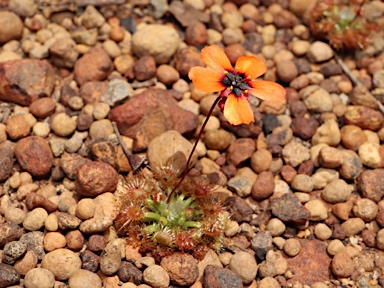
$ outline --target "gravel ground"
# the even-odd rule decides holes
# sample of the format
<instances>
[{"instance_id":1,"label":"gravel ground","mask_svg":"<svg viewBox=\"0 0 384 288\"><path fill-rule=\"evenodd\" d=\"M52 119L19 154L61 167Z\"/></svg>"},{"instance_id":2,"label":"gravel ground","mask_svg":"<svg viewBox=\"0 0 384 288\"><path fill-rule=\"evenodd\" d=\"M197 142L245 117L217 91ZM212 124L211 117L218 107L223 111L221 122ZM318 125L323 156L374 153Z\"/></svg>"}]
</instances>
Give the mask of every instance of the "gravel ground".
<instances>
[{"instance_id":1,"label":"gravel ground","mask_svg":"<svg viewBox=\"0 0 384 288\"><path fill-rule=\"evenodd\" d=\"M328 44L314 39L306 23L308 8L315 0L231 0L186 0L182 1L150 0L91 0L87 1L1 0L0 6L0 287L82 287L313 287L384 287L384 117L379 103L384 100L384 66L383 39L379 38L364 52L342 54L341 59L362 84L355 86L334 57L335 53ZM201 47L219 43L233 65L239 56L255 55L265 60L268 68L262 79L277 82L286 87L286 101L276 104L249 97L256 121L250 125L230 126L217 108L209 120L189 174L209 179L216 192L225 195L225 205L231 216L225 236L233 245L218 252L208 250L200 257L176 251L162 256L136 246L130 238L117 233L116 225L121 207L118 191L123 177L132 182L132 169L120 145L111 122L116 122L125 144L135 155L148 158L149 166L154 172L177 153L187 156L217 95L197 90L188 78L190 67L205 65L200 58ZM384 1L368 1L367 5L378 23L384 23ZM147 167L141 173L151 173Z\"/></svg>"}]
</instances>

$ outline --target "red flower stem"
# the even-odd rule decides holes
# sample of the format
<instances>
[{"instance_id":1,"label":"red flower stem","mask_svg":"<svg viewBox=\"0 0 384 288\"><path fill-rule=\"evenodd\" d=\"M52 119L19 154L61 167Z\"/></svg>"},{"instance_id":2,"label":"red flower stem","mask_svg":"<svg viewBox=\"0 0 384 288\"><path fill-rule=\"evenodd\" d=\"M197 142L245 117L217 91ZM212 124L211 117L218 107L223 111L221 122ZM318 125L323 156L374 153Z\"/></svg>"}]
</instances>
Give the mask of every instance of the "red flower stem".
<instances>
[{"instance_id":1,"label":"red flower stem","mask_svg":"<svg viewBox=\"0 0 384 288\"><path fill-rule=\"evenodd\" d=\"M354 17L350 23L348 24L352 24L359 16L361 16L363 6L365 5L366 0L365 0L361 2L358 6L356 10L356 12Z\"/></svg>"},{"instance_id":2,"label":"red flower stem","mask_svg":"<svg viewBox=\"0 0 384 288\"><path fill-rule=\"evenodd\" d=\"M123 141L116 123L112 121L112 125L119 142L120 146L121 146L123 151L127 158L132 169L134 173L136 173L140 170L139 169L147 160L146 158L142 158L137 155L133 154L130 152L125 144L125 142Z\"/></svg>"},{"instance_id":3,"label":"red flower stem","mask_svg":"<svg viewBox=\"0 0 384 288\"><path fill-rule=\"evenodd\" d=\"M172 196L185 178L187 176L191 159L198 143L201 138L202 134L207 123L209 119L212 114L214 109L221 98L221 95L219 95L214 102L211 107L203 124L198 135L193 147L191 151L188 159L186 165L183 175L179 181L174 187L171 192L168 196L165 203L169 203L170 200Z\"/></svg>"}]
</instances>

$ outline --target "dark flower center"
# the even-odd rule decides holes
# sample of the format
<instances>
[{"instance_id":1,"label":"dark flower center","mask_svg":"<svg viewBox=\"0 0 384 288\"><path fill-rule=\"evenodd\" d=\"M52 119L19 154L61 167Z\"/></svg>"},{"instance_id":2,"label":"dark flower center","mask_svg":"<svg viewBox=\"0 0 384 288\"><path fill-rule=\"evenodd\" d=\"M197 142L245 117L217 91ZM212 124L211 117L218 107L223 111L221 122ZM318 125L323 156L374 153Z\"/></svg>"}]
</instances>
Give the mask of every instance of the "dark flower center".
<instances>
[{"instance_id":1,"label":"dark flower center","mask_svg":"<svg viewBox=\"0 0 384 288\"><path fill-rule=\"evenodd\" d=\"M231 72L227 71L224 75L221 81L222 84L227 87L230 88L237 97L241 96L245 90L247 90L251 88L250 83L250 79L246 77L244 73Z\"/></svg>"}]
</instances>

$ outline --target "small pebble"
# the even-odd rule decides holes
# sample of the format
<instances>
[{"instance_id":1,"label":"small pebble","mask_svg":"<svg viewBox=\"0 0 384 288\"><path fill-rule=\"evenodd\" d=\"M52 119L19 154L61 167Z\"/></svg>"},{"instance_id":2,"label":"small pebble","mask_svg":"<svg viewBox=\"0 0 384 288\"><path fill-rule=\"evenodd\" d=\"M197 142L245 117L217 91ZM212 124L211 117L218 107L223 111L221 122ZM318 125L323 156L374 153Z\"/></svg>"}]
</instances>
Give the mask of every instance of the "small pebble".
<instances>
[{"instance_id":1,"label":"small pebble","mask_svg":"<svg viewBox=\"0 0 384 288\"><path fill-rule=\"evenodd\" d=\"M247 252L239 251L233 255L228 266L230 270L234 272L238 275L239 275L242 280L243 284L249 284L255 279L257 272L257 265L255 257L248 253Z\"/></svg>"},{"instance_id":2,"label":"small pebble","mask_svg":"<svg viewBox=\"0 0 384 288\"><path fill-rule=\"evenodd\" d=\"M276 218L273 218L269 220L266 227L267 231L269 231L273 237L279 236L283 234L285 231L286 227L285 225L280 219Z\"/></svg>"},{"instance_id":3,"label":"small pebble","mask_svg":"<svg viewBox=\"0 0 384 288\"><path fill-rule=\"evenodd\" d=\"M341 226L347 237L352 236L359 235L365 228L365 224L363 220L359 218L350 218L341 224Z\"/></svg>"},{"instance_id":4,"label":"small pebble","mask_svg":"<svg viewBox=\"0 0 384 288\"><path fill-rule=\"evenodd\" d=\"M84 220L89 219L93 217L95 212L95 205L93 199L89 198L83 198L77 203L76 210L76 216L81 219Z\"/></svg>"},{"instance_id":5,"label":"small pebble","mask_svg":"<svg viewBox=\"0 0 384 288\"><path fill-rule=\"evenodd\" d=\"M84 103L83 99L79 96L73 96L68 99L68 106L72 109L76 111L83 109Z\"/></svg>"},{"instance_id":6,"label":"small pebble","mask_svg":"<svg viewBox=\"0 0 384 288\"><path fill-rule=\"evenodd\" d=\"M110 110L110 106L108 104L101 102L94 105L93 115L94 119L99 120L106 118Z\"/></svg>"},{"instance_id":7,"label":"small pebble","mask_svg":"<svg viewBox=\"0 0 384 288\"><path fill-rule=\"evenodd\" d=\"M318 223L315 228L314 233L317 238L321 240L328 240L332 235L332 230L326 225L322 223Z\"/></svg>"},{"instance_id":8,"label":"small pebble","mask_svg":"<svg viewBox=\"0 0 384 288\"><path fill-rule=\"evenodd\" d=\"M50 128L49 125L43 122L37 122L32 128L33 133L37 136L43 137L44 138L48 136L50 132Z\"/></svg>"},{"instance_id":9,"label":"small pebble","mask_svg":"<svg viewBox=\"0 0 384 288\"><path fill-rule=\"evenodd\" d=\"M68 136L74 132L76 128L76 122L75 120L64 113L60 113L55 116L52 120L51 124L51 128L56 135L64 137Z\"/></svg>"},{"instance_id":10,"label":"small pebble","mask_svg":"<svg viewBox=\"0 0 384 288\"><path fill-rule=\"evenodd\" d=\"M64 248L66 245L66 240L64 236L61 233L57 232L50 232L46 234L44 238L44 249L49 252L55 250L55 249Z\"/></svg>"},{"instance_id":11,"label":"small pebble","mask_svg":"<svg viewBox=\"0 0 384 288\"><path fill-rule=\"evenodd\" d=\"M341 251L334 255L331 266L332 272L338 277L350 277L353 272L355 268L353 261L346 251Z\"/></svg>"},{"instance_id":12,"label":"small pebble","mask_svg":"<svg viewBox=\"0 0 384 288\"><path fill-rule=\"evenodd\" d=\"M48 270L43 268L35 268L27 272L24 279L26 288L37 288L35 287L44 288L50 288L54 287L55 283L55 278L53 274Z\"/></svg>"},{"instance_id":13,"label":"small pebble","mask_svg":"<svg viewBox=\"0 0 384 288\"><path fill-rule=\"evenodd\" d=\"M296 256L300 251L301 247L301 246L300 242L296 239L295 238L291 238L287 240L284 245L284 252L288 255L292 257Z\"/></svg>"},{"instance_id":14,"label":"small pebble","mask_svg":"<svg viewBox=\"0 0 384 288\"><path fill-rule=\"evenodd\" d=\"M153 287L158 288L164 288L169 286L170 282L170 278L168 274L165 269L158 265L153 265L146 268L143 273L143 279L145 282Z\"/></svg>"},{"instance_id":15,"label":"small pebble","mask_svg":"<svg viewBox=\"0 0 384 288\"><path fill-rule=\"evenodd\" d=\"M70 278L73 274L81 268L81 261L79 256L75 253L67 249L58 249L53 251L46 254L42 260L41 264L41 268L44 268L48 270L53 273L53 274L57 280L66 280Z\"/></svg>"},{"instance_id":16,"label":"small pebble","mask_svg":"<svg viewBox=\"0 0 384 288\"><path fill-rule=\"evenodd\" d=\"M15 263L14 267L15 267L18 272L22 275L26 275L27 272L36 267L37 263L38 263L38 259L36 255L33 251L27 251L23 258Z\"/></svg>"},{"instance_id":17,"label":"small pebble","mask_svg":"<svg viewBox=\"0 0 384 288\"><path fill-rule=\"evenodd\" d=\"M353 212L355 216L361 218L364 222L368 223L374 220L375 219L378 212L378 205L373 201L369 199L365 198L360 198L362 199L357 200L354 205L353 208Z\"/></svg>"},{"instance_id":18,"label":"small pebble","mask_svg":"<svg viewBox=\"0 0 384 288\"><path fill-rule=\"evenodd\" d=\"M341 251L344 249L345 249L345 247L342 242L338 239L336 239L331 241L330 241L327 246L327 252L332 256Z\"/></svg>"},{"instance_id":19,"label":"small pebble","mask_svg":"<svg viewBox=\"0 0 384 288\"><path fill-rule=\"evenodd\" d=\"M36 231L43 227L46 219L48 216L48 214L46 210L42 208L36 208L29 212L28 212L23 222L23 227L27 230L32 231Z\"/></svg>"},{"instance_id":20,"label":"small pebble","mask_svg":"<svg viewBox=\"0 0 384 288\"><path fill-rule=\"evenodd\" d=\"M297 191L308 192L308 193L312 191L314 187L312 180L313 179L309 176L304 174L297 174L293 179L291 184L291 188L297 190Z\"/></svg>"},{"instance_id":21,"label":"small pebble","mask_svg":"<svg viewBox=\"0 0 384 288\"><path fill-rule=\"evenodd\" d=\"M264 171L266 171L270 168L272 161L272 155L269 150L263 149L261 149L254 152L251 158L251 164L252 168L256 173L260 173Z\"/></svg>"},{"instance_id":22,"label":"small pebble","mask_svg":"<svg viewBox=\"0 0 384 288\"><path fill-rule=\"evenodd\" d=\"M377 234L376 239L376 244L378 249L383 250L384 250L384 229L380 229Z\"/></svg>"},{"instance_id":23,"label":"small pebble","mask_svg":"<svg viewBox=\"0 0 384 288\"><path fill-rule=\"evenodd\" d=\"M92 123L89 129L89 134L91 138L91 139L95 140L96 139L108 139L109 136L114 133L113 127L111 121L107 119L102 119L96 121Z\"/></svg>"},{"instance_id":24,"label":"small pebble","mask_svg":"<svg viewBox=\"0 0 384 288\"><path fill-rule=\"evenodd\" d=\"M260 288L279 288L281 287L279 283L275 278L271 277L264 277L259 283L257 287Z\"/></svg>"},{"instance_id":25,"label":"small pebble","mask_svg":"<svg viewBox=\"0 0 384 288\"><path fill-rule=\"evenodd\" d=\"M327 184L322 192L322 198L328 202L333 204L336 203L344 202L348 200L351 194L354 189L352 185L347 184L344 180L340 179L337 179Z\"/></svg>"},{"instance_id":26,"label":"small pebble","mask_svg":"<svg viewBox=\"0 0 384 288\"><path fill-rule=\"evenodd\" d=\"M21 224L24 220L25 218L27 213L23 210L19 208L13 207L11 207L5 211L4 217L6 221L10 221L16 224Z\"/></svg>"},{"instance_id":27,"label":"small pebble","mask_svg":"<svg viewBox=\"0 0 384 288\"><path fill-rule=\"evenodd\" d=\"M329 169L321 168L317 170L315 174L312 175L312 180L314 185L314 189L320 189L324 188L327 184L338 179L339 178L339 174L337 171Z\"/></svg>"},{"instance_id":28,"label":"small pebble","mask_svg":"<svg viewBox=\"0 0 384 288\"><path fill-rule=\"evenodd\" d=\"M327 208L321 200L317 199L312 199L314 200L309 200L304 206L309 210L311 214L310 219L312 221L318 221L325 220L327 217L328 219L328 212Z\"/></svg>"},{"instance_id":29,"label":"small pebble","mask_svg":"<svg viewBox=\"0 0 384 288\"><path fill-rule=\"evenodd\" d=\"M358 149L358 154L361 160L362 164L367 166L371 168L377 168L382 167L382 161L383 161L380 154L381 148L380 150L380 145L376 143L366 142L365 141Z\"/></svg>"},{"instance_id":30,"label":"small pebble","mask_svg":"<svg viewBox=\"0 0 384 288\"><path fill-rule=\"evenodd\" d=\"M84 269L77 270L69 279L68 281L69 287L74 288L101 288L102 286L102 282L99 276L96 274Z\"/></svg>"},{"instance_id":31,"label":"small pebble","mask_svg":"<svg viewBox=\"0 0 384 288\"><path fill-rule=\"evenodd\" d=\"M73 231L69 231L65 236L65 237L67 244L67 248L73 251L79 251L83 248L85 241L83 234L78 230L71 230Z\"/></svg>"},{"instance_id":32,"label":"small pebble","mask_svg":"<svg viewBox=\"0 0 384 288\"><path fill-rule=\"evenodd\" d=\"M58 220L56 215L52 213L53 214L48 215L48 216L45 221L44 225L47 230L50 231L57 231L58 229Z\"/></svg>"},{"instance_id":33,"label":"small pebble","mask_svg":"<svg viewBox=\"0 0 384 288\"><path fill-rule=\"evenodd\" d=\"M12 241L7 243L6 243L3 249L2 254L2 262L6 264L13 264L20 258L24 255L27 249L27 245L25 243L18 241Z\"/></svg>"}]
</instances>

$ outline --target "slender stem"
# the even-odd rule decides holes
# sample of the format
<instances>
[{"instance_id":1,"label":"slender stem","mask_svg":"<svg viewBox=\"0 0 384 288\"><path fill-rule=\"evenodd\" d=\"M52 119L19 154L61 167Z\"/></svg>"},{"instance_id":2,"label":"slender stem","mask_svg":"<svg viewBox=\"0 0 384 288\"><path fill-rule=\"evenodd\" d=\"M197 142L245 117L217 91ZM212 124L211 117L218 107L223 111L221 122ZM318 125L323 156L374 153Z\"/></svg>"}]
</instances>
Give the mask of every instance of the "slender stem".
<instances>
[{"instance_id":1,"label":"slender stem","mask_svg":"<svg viewBox=\"0 0 384 288\"><path fill-rule=\"evenodd\" d=\"M179 181L173 188L171 192L168 196L165 203L169 203L170 199L187 175L188 173L190 162L195 150L198 143L201 138L202 134L207 123L209 119L212 114L214 109L221 98L221 96L218 96L212 105L202 126L196 140L188 158L185 169L183 173L183 175Z\"/></svg>"},{"instance_id":2,"label":"slender stem","mask_svg":"<svg viewBox=\"0 0 384 288\"><path fill-rule=\"evenodd\" d=\"M351 22L351 23L356 20L357 17L361 16L362 12L362 9L366 2L366 0L365 0L361 2L358 6L356 10L356 13L354 18Z\"/></svg>"},{"instance_id":3,"label":"slender stem","mask_svg":"<svg viewBox=\"0 0 384 288\"><path fill-rule=\"evenodd\" d=\"M117 126L115 122L112 122L112 125L114 129L115 133L122 148L124 153L126 156L131 167L135 173L139 171L138 170L146 160L145 158L142 158L130 152L122 139Z\"/></svg>"},{"instance_id":4,"label":"slender stem","mask_svg":"<svg viewBox=\"0 0 384 288\"><path fill-rule=\"evenodd\" d=\"M334 53L334 57L339 66L341 67L345 74L347 74L347 75L355 85L356 86L360 85L363 86L364 86L362 82L356 77L355 76L345 64L341 58L338 54ZM384 105L369 92L371 91L368 91L368 92L373 100L377 103L379 109L384 115Z\"/></svg>"}]
</instances>

